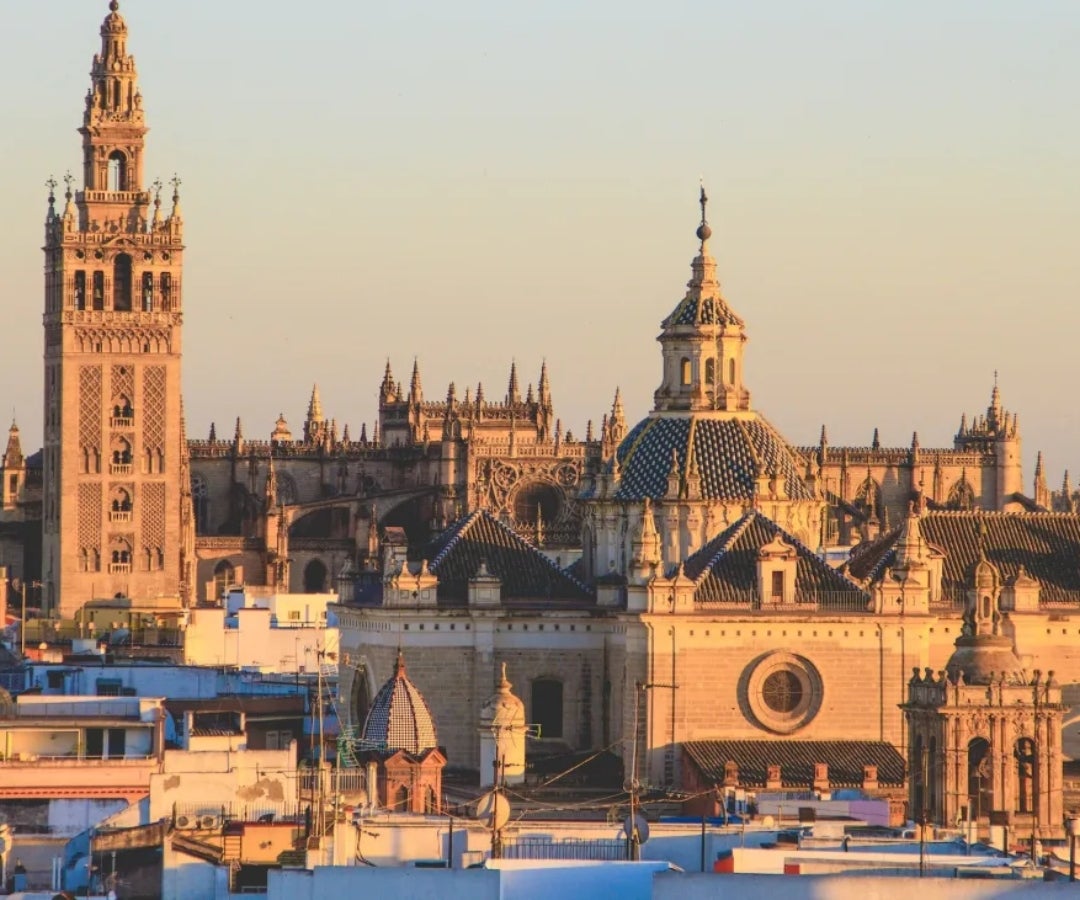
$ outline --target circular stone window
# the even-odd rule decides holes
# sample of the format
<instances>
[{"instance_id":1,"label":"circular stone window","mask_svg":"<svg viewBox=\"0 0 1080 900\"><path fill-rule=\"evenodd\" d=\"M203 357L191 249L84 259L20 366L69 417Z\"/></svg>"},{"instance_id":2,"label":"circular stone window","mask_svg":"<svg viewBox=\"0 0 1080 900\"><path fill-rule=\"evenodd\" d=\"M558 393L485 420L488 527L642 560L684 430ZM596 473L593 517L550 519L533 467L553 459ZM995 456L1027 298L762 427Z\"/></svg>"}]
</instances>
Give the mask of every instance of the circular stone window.
<instances>
[{"instance_id":1,"label":"circular stone window","mask_svg":"<svg viewBox=\"0 0 1080 900\"><path fill-rule=\"evenodd\" d=\"M788 653L769 653L754 664L745 683L745 701L757 724L774 733L787 734L797 731L811 722L819 710L822 697L822 684L820 676L813 664L803 657Z\"/></svg>"}]
</instances>

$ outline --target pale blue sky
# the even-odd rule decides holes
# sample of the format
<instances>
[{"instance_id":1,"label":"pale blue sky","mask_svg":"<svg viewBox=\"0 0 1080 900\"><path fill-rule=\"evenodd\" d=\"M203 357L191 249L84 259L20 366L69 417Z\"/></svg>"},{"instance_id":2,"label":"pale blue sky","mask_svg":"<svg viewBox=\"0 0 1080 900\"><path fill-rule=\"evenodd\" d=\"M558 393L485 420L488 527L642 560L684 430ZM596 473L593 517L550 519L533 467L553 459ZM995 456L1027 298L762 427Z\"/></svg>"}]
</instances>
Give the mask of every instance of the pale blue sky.
<instances>
[{"instance_id":1,"label":"pale blue sky","mask_svg":"<svg viewBox=\"0 0 1080 900\"><path fill-rule=\"evenodd\" d=\"M834 442L866 443L877 424L886 443L906 445L916 428L924 446L949 444L962 412L984 408L996 368L1007 405L1021 414L1029 486L1033 451L1043 447L1055 482L1066 465L1080 471L1076 365L1080 292L1080 3L1058 2L589 2L279 2L275 0L123 0L151 127L148 175L182 175L187 233L185 380L189 435L204 436L212 419L225 434L238 413L249 436L268 436L279 410L299 427L312 382L320 382L326 411L353 429L374 418L377 387L387 354L403 380L418 354L428 394L441 396L451 378L501 396L512 356L531 380L547 357L558 414L577 433L606 410L619 383L631 418L646 412L659 377L658 322L681 298L695 244L697 178L704 174L710 191L714 246L727 297L749 326L747 377L755 402L792 442L814 442L823 420ZM16 407L30 446L40 442L43 181L79 164L78 124L105 0L11 1L0 68L0 184L6 198L0 232L4 338L0 351L0 405Z\"/></svg>"}]
</instances>

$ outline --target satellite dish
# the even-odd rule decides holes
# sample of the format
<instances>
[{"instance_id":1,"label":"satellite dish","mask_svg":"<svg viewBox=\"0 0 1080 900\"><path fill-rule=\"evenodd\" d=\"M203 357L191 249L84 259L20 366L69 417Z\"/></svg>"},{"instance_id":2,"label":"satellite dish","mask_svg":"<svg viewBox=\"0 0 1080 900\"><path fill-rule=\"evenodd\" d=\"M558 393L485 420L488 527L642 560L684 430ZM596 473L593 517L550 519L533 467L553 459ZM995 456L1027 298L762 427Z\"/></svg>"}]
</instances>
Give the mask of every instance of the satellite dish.
<instances>
[{"instance_id":1,"label":"satellite dish","mask_svg":"<svg viewBox=\"0 0 1080 900\"><path fill-rule=\"evenodd\" d=\"M643 844L648 841L650 833L648 823L642 815L638 814L632 818L628 815L624 820L622 833L627 837L631 836L636 828L639 844Z\"/></svg>"},{"instance_id":2,"label":"satellite dish","mask_svg":"<svg viewBox=\"0 0 1080 900\"><path fill-rule=\"evenodd\" d=\"M763 828L767 830L775 827L775 821L772 815L765 815L762 819L761 824Z\"/></svg>"},{"instance_id":3,"label":"satellite dish","mask_svg":"<svg viewBox=\"0 0 1080 900\"><path fill-rule=\"evenodd\" d=\"M510 806L508 801L499 791L492 791L484 796L477 804L477 818L485 821L487 827L495 831L500 831L507 824L510 814Z\"/></svg>"}]
</instances>

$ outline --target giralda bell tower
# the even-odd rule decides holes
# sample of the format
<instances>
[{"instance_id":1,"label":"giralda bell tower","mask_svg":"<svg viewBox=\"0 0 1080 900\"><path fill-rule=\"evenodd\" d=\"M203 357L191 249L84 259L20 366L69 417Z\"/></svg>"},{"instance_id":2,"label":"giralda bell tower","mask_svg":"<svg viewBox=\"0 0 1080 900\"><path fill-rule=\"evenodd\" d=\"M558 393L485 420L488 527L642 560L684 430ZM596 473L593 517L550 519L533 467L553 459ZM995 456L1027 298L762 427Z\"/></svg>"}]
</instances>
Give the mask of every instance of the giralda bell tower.
<instances>
[{"instance_id":1,"label":"giralda bell tower","mask_svg":"<svg viewBox=\"0 0 1080 900\"><path fill-rule=\"evenodd\" d=\"M182 517L187 461L183 438L181 398L181 355L183 230L178 179L172 179L172 209L167 217L161 212L161 182L146 188L144 178L145 118L134 58L128 53L128 27L114 0L101 28L101 53L94 57L83 122L83 189L73 193L69 174L63 212L56 212L55 183L51 179L45 250L45 382L43 594L48 607L67 619L89 599L122 596L138 601L182 597L185 545Z\"/></svg>"}]
</instances>

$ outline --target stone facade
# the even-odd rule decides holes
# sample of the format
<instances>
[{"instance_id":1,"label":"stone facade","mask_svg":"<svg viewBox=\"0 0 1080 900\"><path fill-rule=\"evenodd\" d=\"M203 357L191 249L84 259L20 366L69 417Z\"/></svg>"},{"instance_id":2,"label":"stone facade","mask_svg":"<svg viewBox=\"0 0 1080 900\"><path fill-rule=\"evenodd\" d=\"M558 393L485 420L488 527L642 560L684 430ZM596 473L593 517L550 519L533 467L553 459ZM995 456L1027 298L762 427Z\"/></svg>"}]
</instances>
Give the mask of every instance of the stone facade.
<instances>
[{"instance_id":1,"label":"stone facade","mask_svg":"<svg viewBox=\"0 0 1080 900\"><path fill-rule=\"evenodd\" d=\"M89 600L117 595L143 597L184 595L181 504L188 487L180 394L183 234L178 180L174 180L173 208L167 218L161 213L160 182L147 191L144 180L145 118L134 59L127 51L128 30L115 2L101 29L102 50L94 59L82 128L84 165L82 191L72 192L73 177L67 176L66 207L58 214L51 192L45 230L45 420L42 575L45 607L67 617Z\"/></svg>"}]
</instances>

